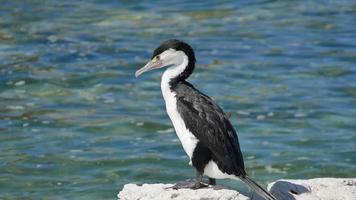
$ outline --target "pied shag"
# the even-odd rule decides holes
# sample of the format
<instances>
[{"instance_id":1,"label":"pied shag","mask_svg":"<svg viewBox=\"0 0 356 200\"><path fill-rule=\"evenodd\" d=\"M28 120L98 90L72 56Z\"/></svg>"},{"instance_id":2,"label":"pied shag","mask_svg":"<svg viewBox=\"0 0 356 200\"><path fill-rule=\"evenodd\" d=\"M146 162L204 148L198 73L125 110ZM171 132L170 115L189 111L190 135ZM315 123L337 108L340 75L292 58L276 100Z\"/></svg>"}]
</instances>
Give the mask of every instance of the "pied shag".
<instances>
[{"instance_id":1,"label":"pied shag","mask_svg":"<svg viewBox=\"0 0 356 200\"><path fill-rule=\"evenodd\" d=\"M209 184L215 185L215 179L240 179L255 191L259 195L268 200L273 200L276 198L264 189L249 177L245 171L243 157L240 148L236 132L227 116L223 111L211 98L197 90L195 87L186 81L193 71L195 67L195 56L192 47L186 43L175 39L171 39L164 42L157 48L154 51L150 61L143 67L135 72L136 78L143 73L154 69L166 67L161 79L161 88L166 105L167 112L184 149L196 171L196 180L193 184L180 185L176 185L175 189L184 188L198 189L207 185L201 182L203 175L209 176Z\"/></svg>"}]
</instances>

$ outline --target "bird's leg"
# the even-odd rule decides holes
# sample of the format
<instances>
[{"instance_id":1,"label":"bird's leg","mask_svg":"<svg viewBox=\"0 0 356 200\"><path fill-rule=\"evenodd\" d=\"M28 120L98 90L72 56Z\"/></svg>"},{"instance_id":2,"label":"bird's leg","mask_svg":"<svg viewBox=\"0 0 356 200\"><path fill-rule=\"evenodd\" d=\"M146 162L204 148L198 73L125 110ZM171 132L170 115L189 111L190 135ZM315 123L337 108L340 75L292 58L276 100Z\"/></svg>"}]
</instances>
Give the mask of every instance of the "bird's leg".
<instances>
[{"instance_id":1,"label":"bird's leg","mask_svg":"<svg viewBox=\"0 0 356 200\"><path fill-rule=\"evenodd\" d=\"M216 179L212 178L209 178L209 180L208 184L211 185L216 185Z\"/></svg>"},{"instance_id":2,"label":"bird's leg","mask_svg":"<svg viewBox=\"0 0 356 200\"><path fill-rule=\"evenodd\" d=\"M196 173L195 190L196 189L198 189L202 187L206 187L202 182L203 177L203 173L202 173L197 170Z\"/></svg>"},{"instance_id":3,"label":"bird's leg","mask_svg":"<svg viewBox=\"0 0 356 200\"><path fill-rule=\"evenodd\" d=\"M196 178L195 182L182 182L178 183L171 187L171 188L176 190L185 188L193 189L197 189L209 186L207 184L202 182L203 177L203 173L198 171L196 171Z\"/></svg>"}]
</instances>

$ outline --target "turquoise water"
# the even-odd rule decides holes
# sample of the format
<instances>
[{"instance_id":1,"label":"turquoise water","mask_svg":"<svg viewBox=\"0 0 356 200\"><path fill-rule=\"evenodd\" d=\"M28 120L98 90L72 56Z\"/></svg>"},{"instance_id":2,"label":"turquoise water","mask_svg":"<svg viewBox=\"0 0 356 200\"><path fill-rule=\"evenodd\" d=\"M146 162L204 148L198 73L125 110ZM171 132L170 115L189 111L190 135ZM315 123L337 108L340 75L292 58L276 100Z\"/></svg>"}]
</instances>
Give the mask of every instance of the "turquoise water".
<instances>
[{"instance_id":1,"label":"turquoise water","mask_svg":"<svg viewBox=\"0 0 356 200\"><path fill-rule=\"evenodd\" d=\"M125 183L148 183L161 182L170 183L193 177L194 171L190 166L165 112L164 103L160 91L160 70L143 75L140 79L134 78L134 72L145 64L154 48L165 39L174 38L185 40L195 48L197 57L197 68L189 80L199 89L215 99L231 117L231 121L238 131L247 169L253 178L263 184L281 178L344 177L356 177L356 25L356 3L349 1L226 1L219 2L161 1L147 3L139 1L59 1L51 0L7 1L1 0L0 12L0 199L115 199L117 193ZM238 182L226 180L218 182L246 191L246 187Z\"/></svg>"}]
</instances>

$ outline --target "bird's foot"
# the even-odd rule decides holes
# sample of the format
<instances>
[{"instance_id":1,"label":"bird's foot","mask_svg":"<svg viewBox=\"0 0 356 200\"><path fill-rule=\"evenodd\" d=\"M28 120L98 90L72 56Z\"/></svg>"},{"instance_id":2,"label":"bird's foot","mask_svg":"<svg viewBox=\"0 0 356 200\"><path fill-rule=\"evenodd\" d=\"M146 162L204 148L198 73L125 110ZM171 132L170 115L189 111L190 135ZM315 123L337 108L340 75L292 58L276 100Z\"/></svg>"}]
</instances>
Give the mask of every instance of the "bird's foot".
<instances>
[{"instance_id":1,"label":"bird's foot","mask_svg":"<svg viewBox=\"0 0 356 200\"><path fill-rule=\"evenodd\" d=\"M193 190L202 188L207 187L208 187L208 184L200 182L181 182L179 183L178 183L171 187L169 187L176 190L181 189L193 189Z\"/></svg>"}]
</instances>

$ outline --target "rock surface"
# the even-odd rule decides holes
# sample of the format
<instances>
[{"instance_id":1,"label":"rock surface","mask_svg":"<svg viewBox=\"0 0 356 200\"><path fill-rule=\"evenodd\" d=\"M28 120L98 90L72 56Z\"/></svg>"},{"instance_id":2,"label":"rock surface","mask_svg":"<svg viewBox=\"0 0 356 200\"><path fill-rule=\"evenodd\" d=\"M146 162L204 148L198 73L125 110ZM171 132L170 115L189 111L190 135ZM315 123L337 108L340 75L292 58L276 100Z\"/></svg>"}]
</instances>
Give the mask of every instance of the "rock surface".
<instances>
[{"instance_id":1,"label":"rock surface","mask_svg":"<svg viewBox=\"0 0 356 200\"><path fill-rule=\"evenodd\" d=\"M279 180L268 185L268 189L277 199L296 200L356 200L356 178L315 178L317 179L301 180Z\"/></svg>"},{"instance_id":2,"label":"rock surface","mask_svg":"<svg viewBox=\"0 0 356 200\"><path fill-rule=\"evenodd\" d=\"M196 190L188 189L183 189L175 190L171 188L174 184L144 184L141 186L134 184L126 184L123 189L118 195L119 200L164 200L168 199L181 200L218 200L216 199L223 200L248 200L249 198L241 194L237 191L229 189L215 189L210 187L208 188L204 188Z\"/></svg>"},{"instance_id":3,"label":"rock surface","mask_svg":"<svg viewBox=\"0 0 356 200\"><path fill-rule=\"evenodd\" d=\"M268 185L268 190L280 200L356 200L356 178L315 178L317 179L301 180L279 180ZM232 189L222 188L218 186L216 187L203 188L198 190L184 189L175 190L171 188L174 184L144 184L141 186L134 184L126 184L122 190L118 195L118 198L122 200L167 200L171 199L178 200L247 200L251 198L245 196L237 191ZM253 200L259 200L260 198L255 194L251 194Z\"/></svg>"}]
</instances>

